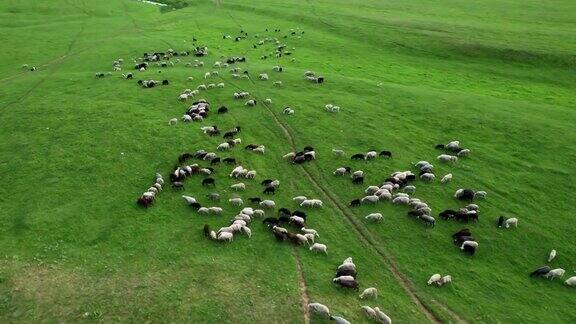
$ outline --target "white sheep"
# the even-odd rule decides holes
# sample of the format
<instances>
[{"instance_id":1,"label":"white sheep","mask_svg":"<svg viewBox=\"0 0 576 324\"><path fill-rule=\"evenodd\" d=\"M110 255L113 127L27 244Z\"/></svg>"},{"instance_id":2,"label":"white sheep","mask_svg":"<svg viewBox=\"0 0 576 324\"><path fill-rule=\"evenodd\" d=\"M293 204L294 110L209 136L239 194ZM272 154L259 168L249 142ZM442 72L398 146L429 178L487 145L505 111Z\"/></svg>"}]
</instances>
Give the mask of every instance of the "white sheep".
<instances>
[{"instance_id":1,"label":"white sheep","mask_svg":"<svg viewBox=\"0 0 576 324\"><path fill-rule=\"evenodd\" d=\"M446 154L442 154L437 157L437 159L441 162L456 162L458 161L458 157L457 156L453 156Z\"/></svg>"},{"instance_id":2,"label":"white sheep","mask_svg":"<svg viewBox=\"0 0 576 324\"><path fill-rule=\"evenodd\" d=\"M197 202L195 198L190 196L183 195L182 197L185 201L187 205L191 205Z\"/></svg>"},{"instance_id":3,"label":"white sheep","mask_svg":"<svg viewBox=\"0 0 576 324\"><path fill-rule=\"evenodd\" d=\"M469 156L470 152L471 153L470 149L464 149L460 150L457 154L457 156L461 157L465 157Z\"/></svg>"},{"instance_id":4,"label":"white sheep","mask_svg":"<svg viewBox=\"0 0 576 324\"><path fill-rule=\"evenodd\" d=\"M269 79L268 75L265 73L261 74L259 74L258 78L260 79L258 80L267 81Z\"/></svg>"},{"instance_id":5,"label":"white sheep","mask_svg":"<svg viewBox=\"0 0 576 324\"><path fill-rule=\"evenodd\" d=\"M232 205L239 206L243 205L243 200L240 198L230 198L229 201Z\"/></svg>"},{"instance_id":6,"label":"white sheep","mask_svg":"<svg viewBox=\"0 0 576 324\"><path fill-rule=\"evenodd\" d=\"M438 284L438 283L442 278L443 277L439 274L433 274L429 279L427 283L429 285L434 284Z\"/></svg>"},{"instance_id":7,"label":"white sheep","mask_svg":"<svg viewBox=\"0 0 576 324\"><path fill-rule=\"evenodd\" d=\"M549 252L548 262L550 262L556 257L557 253L558 252L554 249L552 250L551 250L550 254Z\"/></svg>"},{"instance_id":8,"label":"white sheep","mask_svg":"<svg viewBox=\"0 0 576 324\"><path fill-rule=\"evenodd\" d=\"M233 233L227 232L220 232L217 237L217 240L221 241L225 241L232 242L233 238Z\"/></svg>"},{"instance_id":9,"label":"white sheep","mask_svg":"<svg viewBox=\"0 0 576 324\"><path fill-rule=\"evenodd\" d=\"M391 201L395 204L408 204L410 200L408 197L404 196L399 196L395 198Z\"/></svg>"},{"instance_id":10,"label":"white sheep","mask_svg":"<svg viewBox=\"0 0 576 324\"><path fill-rule=\"evenodd\" d=\"M244 225L241 229L241 231L247 235L249 239L250 237L251 239L251 229L249 227L245 226Z\"/></svg>"},{"instance_id":11,"label":"white sheep","mask_svg":"<svg viewBox=\"0 0 576 324\"><path fill-rule=\"evenodd\" d=\"M222 83L218 83L217 86L219 88L224 88L225 86L225 84L221 82Z\"/></svg>"},{"instance_id":12,"label":"white sheep","mask_svg":"<svg viewBox=\"0 0 576 324\"><path fill-rule=\"evenodd\" d=\"M327 254L327 247L325 244L315 243L308 249L316 253L321 252Z\"/></svg>"},{"instance_id":13,"label":"white sheep","mask_svg":"<svg viewBox=\"0 0 576 324\"><path fill-rule=\"evenodd\" d=\"M245 178L250 179L254 179L257 173L255 170L251 170L246 173Z\"/></svg>"},{"instance_id":14,"label":"white sheep","mask_svg":"<svg viewBox=\"0 0 576 324\"><path fill-rule=\"evenodd\" d=\"M259 205L265 208L270 208L268 209L275 208L276 205L274 201L270 200L262 200Z\"/></svg>"},{"instance_id":15,"label":"white sheep","mask_svg":"<svg viewBox=\"0 0 576 324\"><path fill-rule=\"evenodd\" d=\"M230 188L237 191L244 190L246 189L246 187L244 183L238 183L231 185Z\"/></svg>"},{"instance_id":16,"label":"white sheep","mask_svg":"<svg viewBox=\"0 0 576 324\"><path fill-rule=\"evenodd\" d=\"M367 160L373 159L377 157L377 152L375 151L370 151L366 153L365 158Z\"/></svg>"},{"instance_id":17,"label":"white sheep","mask_svg":"<svg viewBox=\"0 0 576 324\"><path fill-rule=\"evenodd\" d=\"M263 155L265 152L265 146L262 145L252 150L252 152L253 152L257 154Z\"/></svg>"},{"instance_id":18,"label":"white sheep","mask_svg":"<svg viewBox=\"0 0 576 324\"><path fill-rule=\"evenodd\" d=\"M403 189L404 192L410 194L414 193L416 191L416 187L412 185L407 185L409 186L405 186Z\"/></svg>"},{"instance_id":19,"label":"white sheep","mask_svg":"<svg viewBox=\"0 0 576 324\"><path fill-rule=\"evenodd\" d=\"M518 223L518 219L514 217L507 219L504 222L505 229L506 228L510 228L511 226L513 227L517 227Z\"/></svg>"},{"instance_id":20,"label":"white sheep","mask_svg":"<svg viewBox=\"0 0 576 324\"><path fill-rule=\"evenodd\" d=\"M314 244L315 238L316 237L312 234L306 233L303 235L307 238L309 246L310 244Z\"/></svg>"},{"instance_id":21,"label":"white sheep","mask_svg":"<svg viewBox=\"0 0 576 324\"><path fill-rule=\"evenodd\" d=\"M343 150L339 149L332 149L333 154L338 157L342 157L346 154L345 153Z\"/></svg>"},{"instance_id":22,"label":"white sheep","mask_svg":"<svg viewBox=\"0 0 576 324\"><path fill-rule=\"evenodd\" d=\"M169 126L176 125L178 121L178 119L177 118L173 118L169 120Z\"/></svg>"},{"instance_id":23,"label":"white sheep","mask_svg":"<svg viewBox=\"0 0 576 324\"><path fill-rule=\"evenodd\" d=\"M452 150L456 150L459 149L460 143L458 140L454 140L456 141L452 141L445 145L446 149Z\"/></svg>"},{"instance_id":24,"label":"white sheep","mask_svg":"<svg viewBox=\"0 0 576 324\"><path fill-rule=\"evenodd\" d=\"M217 150L220 151L225 151L230 149L230 144L226 142L225 142L223 143L222 143L217 146Z\"/></svg>"},{"instance_id":25,"label":"white sheep","mask_svg":"<svg viewBox=\"0 0 576 324\"><path fill-rule=\"evenodd\" d=\"M265 212L264 211L260 209L256 209L255 211L254 209L253 217L263 217L265 216Z\"/></svg>"},{"instance_id":26,"label":"white sheep","mask_svg":"<svg viewBox=\"0 0 576 324\"><path fill-rule=\"evenodd\" d=\"M283 156L282 158L285 160L291 160L295 157L295 153L294 152L290 152L284 155Z\"/></svg>"},{"instance_id":27,"label":"white sheep","mask_svg":"<svg viewBox=\"0 0 576 324\"><path fill-rule=\"evenodd\" d=\"M346 167L339 167L341 168L337 168L333 173L334 176L341 176L345 174L345 173L349 171Z\"/></svg>"},{"instance_id":28,"label":"white sheep","mask_svg":"<svg viewBox=\"0 0 576 324\"><path fill-rule=\"evenodd\" d=\"M353 172L351 176L352 179L357 179L355 178L363 177L364 173L362 170L358 170L354 172Z\"/></svg>"},{"instance_id":29,"label":"white sheep","mask_svg":"<svg viewBox=\"0 0 576 324\"><path fill-rule=\"evenodd\" d=\"M365 217L366 220L378 222L383 220L383 215L380 213L372 213L366 216Z\"/></svg>"},{"instance_id":30,"label":"white sheep","mask_svg":"<svg viewBox=\"0 0 576 324\"><path fill-rule=\"evenodd\" d=\"M444 276L436 283L440 286L448 284L452 282L452 277L449 275L445 275L447 276Z\"/></svg>"},{"instance_id":31,"label":"white sheep","mask_svg":"<svg viewBox=\"0 0 576 324\"><path fill-rule=\"evenodd\" d=\"M371 298L377 298L378 296L378 292L377 288L373 287L369 287L371 288L367 288L359 295L360 299Z\"/></svg>"},{"instance_id":32,"label":"white sheep","mask_svg":"<svg viewBox=\"0 0 576 324\"><path fill-rule=\"evenodd\" d=\"M374 204L378 202L379 201L379 197L374 195L369 195L367 196L366 196L361 199L361 203L365 204L369 203Z\"/></svg>"},{"instance_id":33,"label":"white sheep","mask_svg":"<svg viewBox=\"0 0 576 324\"><path fill-rule=\"evenodd\" d=\"M466 240L468 241L464 241L460 248L462 250L464 250L465 246L470 246L476 248L478 247L478 242L474 241L472 241Z\"/></svg>"},{"instance_id":34,"label":"white sheep","mask_svg":"<svg viewBox=\"0 0 576 324\"><path fill-rule=\"evenodd\" d=\"M474 194L474 198L477 199L485 199L487 195L487 192L485 191L476 191Z\"/></svg>"},{"instance_id":35,"label":"white sheep","mask_svg":"<svg viewBox=\"0 0 576 324\"><path fill-rule=\"evenodd\" d=\"M372 307L364 305L365 306L361 306L361 308L366 316L370 318L371 319L376 319L376 315L377 316L375 311Z\"/></svg>"},{"instance_id":36,"label":"white sheep","mask_svg":"<svg viewBox=\"0 0 576 324\"><path fill-rule=\"evenodd\" d=\"M219 207L210 207L209 210L211 213L218 215L222 213L223 209Z\"/></svg>"},{"instance_id":37,"label":"white sheep","mask_svg":"<svg viewBox=\"0 0 576 324\"><path fill-rule=\"evenodd\" d=\"M447 183L451 181L453 177L454 176L450 173L449 173L445 175L441 178L441 183Z\"/></svg>"},{"instance_id":38,"label":"white sheep","mask_svg":"<svg viewBox=\"0 0 576 324\"><path fill-rule=\"evenodd\" d=\"M267 97L264 101L265 104L272 104L272 99L268 98Z\"/></svg>"},{"instance_id":39,"label":"white sheep","mask_svg":"<svg viewBox=\"0 0 576 324\"><path fill-rule=\"evenodd\" d=\"M565 282L566 285L571 286L576 286L576 276L571 276L573 277L568 278Z\"/></svg>"},{"instance_id":40,"label":"white sheep","mask_svg":"<svg viewBox=\"0 0 576 324\"><path fill-rule=\"evenodd\" d=\"M380 188L377 186L370 186L366 189L365 190L365 194L372 195L377 192Z\"/></svg>"},{"instance_id":41,"label":"white sheep","mask_svg":"<svg viewBox=\"0 0 576 324\"><path fill-rule=\"evenodd\" d=\"M322 304L318 303L309 303L308 306L310 312L317 314L324 317L330 317L330 312L328 307Z\"/></svg>"},{"instance_id":42,"label":"white sheep","mask_svg":"<svg viewBox=\"0 0 576 324\"><path fill-rule=\"evenodd\" d=\"M274 86L279 87L283 85L282 81L275 81L273 84Z\"/></svg>"},{"instance_id":43,"label":"white sheep","mask_svg":"<svg viewBox=\"0 0 576 324\"><path fill-rule=\"evenodd\" d=\"M210 212L209 208L205 207L200 207L197 211L198 213L203 214L209 214Z\"/></svg>"},{"instance_id":44,"label":"white sheep","mask_svg":"<svg viewBox=\"0 0 576 324\"><path fill-rule=\"evenodd\" d=\"M552 280L556 278L560 278L565 274L565 270L560 268L556 269L554 269L549 271L548 273L543 276L546 278L548 278Z\"/></svg>"},{"instance_id":45,"label":"white sheep","mask_svg":"<svg viewBox=\"0 0 576 324\"><path fill-rule=\"evenodd\" d=\"M311 234L315 236L318 236L319 238L319 235L316 230L308 228L303 227L302 226L301 231L306 234Z\"/></svg>"},{"instance_id":46,"label":"white sheep","mask_svg":"<svg viewBox=\"0 0 576 324\"><path fill-rule=\"evenodd\" d=\"M301 204L303 201L308 200L306 196L297 196L293 198L293 202L294 201L299 204Z\"/></svg>"},{"instance_id":47,"label":"white sheep","mask_svg":"<svg viewBox=\"0 0 576 324\"><path fill-rule=\"evenodd\" d=\"M256 105L256 101L252 99L250 100L249 100L245 102L245 106L254 106Z\"/></svg>"},{"instance_id":48,"label":"white sheep","mask_svg":"<svg viewBox=\"0 0 576 324\"><path fill-rule=\"evenodd\" d=\"M433 181L435 179L435 175L432 173L425 173L420 176L421 181L422 180L428 182Z\"/></svg>"},{"instance_id":49,"label":"white sheep","mask_svg":"<svg viewBox=\"0 0 576 324\"><path fill-rule=\"evenodd\" d=\"M207 79L210 77L211 77L211 73L209 72L207 72L204 74L204 78Z\"/></svg>"},{"instance_id":50,"label":"white sheep","mask_svg":"<svg viewBox=\"0 0 576 324\"><path fill-rule=\"evenodd\" d=\"M376 314L376 318L380 323L385 324L391 324L392 322L389 316L387 315L383 312L377 307L374 307L374 310Z\"/></svg>"}]
</instances>

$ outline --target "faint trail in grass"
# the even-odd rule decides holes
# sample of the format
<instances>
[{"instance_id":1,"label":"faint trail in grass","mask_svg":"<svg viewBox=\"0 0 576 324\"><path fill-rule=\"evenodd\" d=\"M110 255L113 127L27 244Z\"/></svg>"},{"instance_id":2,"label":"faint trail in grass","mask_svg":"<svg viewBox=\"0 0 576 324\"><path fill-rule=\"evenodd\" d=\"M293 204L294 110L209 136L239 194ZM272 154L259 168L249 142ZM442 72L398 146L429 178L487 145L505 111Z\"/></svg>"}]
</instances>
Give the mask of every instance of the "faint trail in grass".
<instances>
[{"instance_id":1,"label":"faint trail in grass","mask_svg":"<svg viewBox=\"0 0 576 324\"><path fill-rule=\"evenodd\" d=\"M302 264L298 252L294 246L292 249L292 254L296 262L297 271L298 275L298 281L301 298L301 301L304 319L304 323L307 324L310 322L310 316L309 312L308 305L310 301L305 281L304 274L302 268Z\"/></svg>"},{"instance_id":2,"label":"faint trail in grass","mask_svg":"<svg viewBox=\"0 0 576 324\"><path fill-rule=\"evenodd\" d=\"M311 12L317 19L319 21L323 24L332 28L335 28L335 26L327 22L316 12L316 8L311 0L306 0L306 1L309 5L311 8Z\"/></svg>"}]
</instances>

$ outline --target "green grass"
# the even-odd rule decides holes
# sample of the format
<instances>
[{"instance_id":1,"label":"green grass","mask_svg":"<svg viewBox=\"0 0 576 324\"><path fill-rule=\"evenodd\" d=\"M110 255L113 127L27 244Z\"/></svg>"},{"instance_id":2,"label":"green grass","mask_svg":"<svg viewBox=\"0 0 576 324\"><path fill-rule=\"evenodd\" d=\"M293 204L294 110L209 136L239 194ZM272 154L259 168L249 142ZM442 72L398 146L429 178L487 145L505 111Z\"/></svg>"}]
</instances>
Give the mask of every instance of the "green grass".
<instances>
[{"instance_id":1,"label":"green grass","mask_svg":"<svg viewBox=\"0 0 576 324\"><path fill-rule=\"evenodd\" d=\"M4 184L0 189L0 318L5 322L103 321L110 322L299 322L303 321L295 255L299 255L310 300L327 304L333 312L355 322L365 322L356 293L343 291L330 283L334 269L344 258L352 255L359 268L361 289L374 285L380 289L379 299L365 303L383 309L396 322L418 323L427 321L374 249L367 247L345 216L314 187L301 169L279 159L291 149L285 134L262 105L249 109L230 95L241 88L260 98L273 98L272 111L291 132L298 148L309 144L317 148L318 160L304 167L320 185L344 203L362 196L364 187L331 175L334 168L345 165L366 171L366 185L380 183L390 172L409 169L412 161L435 159L434 144L457 138L474 153L453 166L436 164L438 176L452 171L454 179L450 185L416 183L416 196L429 202L435 212L460 205L450 197L459 186L487 190L489 199L481 202L480 224L468 224L481 246L473 258L463 256L452 244L449 236L464 225L440 220L433 230L406 217L406 208L386 204L349 210L365 236L397 264L423 302L441 319L454 320L432 301L437 300L469 322L540 323L574 323L573 290L558 281L532 280L526 274L543 263L552 247L560 252L553 264L574 275L574 262L572 209L576 184L571 177L574 143L576 64L575 2L569 1L401 1L219 1L190 1L180 10L168 10L130 0L115 1L55 0L47 2L9 0L0 2L0 59L0 171ZM242 197L260 196L260 179L277 177L283 184L274 199L279 206L295 208L290 198L302 194L324 199L325 209L310 211L309 226L318 230L329 251L328 257L276 242L259 222L252 224L253 239L237 236L232 244L218 244L202 238L201 226L223 227L238 210L223 202L224 216L199 216L182 204L181 193L165 189L152 209L136 208L135 199L148 187L155 172L168 173L180 153L200 149L214 150L222 138L207 138L198 127L215 124L223 129L242 124L242 142L266 144L266 156L256 156L237 148L228 153L259 173ZM204 122L167 127L168 119L182 115L186 105L175 100L183 89L197 87L215 60L232 55L246 55L252 76L266 71L273 80L283 80L282 89L265 82L232 79L226 69L219 72L227 88L206 91L200 95L217 107L225 103L230 109L229 115L212 115ZM118 75L96 80L93 73L110 70L113 59L124 58L128 69L133 58L146 51L190 48L193 36L211 48L203 69L185 68L183 62L158 74L156 67L136 75L136 79L170 79L171 86L144 90ZM304 37L280 39L294 49L294 63L288 58L259 60L273 45L252 49L252 41L222 40L222 35L236 35L241 27L250 34L269 35L264 28L303 29ZM350 154L374 148L392 150L394 159L360 163L331 157L331 148L341 148ZM426 286L426 279L435 272L452 274L453 285L439 289ZM518 230L498 230L493 223L502 214L520 218ZM217 168L217 192L229 197L229 167ZM185 193L203 199L208 192L197 178L187 181ZM326 75L327 83L315 86L301 79L305 69ZM365 224L363 216L378 210L386 217L382 224ZM323 106L330 101L343 107L340 114L325 114ZM280 114L285 105L296 110L294 117ZM25 63L39 67L34 73L19 69ZM287 71L279 75L270 68L281 63Z\"/></svg>"}]
</instances>

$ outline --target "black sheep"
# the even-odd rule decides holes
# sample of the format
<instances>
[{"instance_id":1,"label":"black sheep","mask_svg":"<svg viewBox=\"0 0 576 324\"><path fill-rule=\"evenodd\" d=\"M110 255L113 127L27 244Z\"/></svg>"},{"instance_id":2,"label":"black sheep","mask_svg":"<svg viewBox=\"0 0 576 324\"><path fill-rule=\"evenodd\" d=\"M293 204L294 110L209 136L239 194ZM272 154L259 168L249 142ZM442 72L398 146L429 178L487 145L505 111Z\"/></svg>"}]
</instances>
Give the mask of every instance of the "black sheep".
<instances>
[{"instance_id":1,"label":"black sheep","mask_svg":"<svg viewBox=\"0 0 576 324\"><path fill-rule=\"evenodd\" d=\"M453 210L447 209L449 210L445 210L439 213L439 217L445 220L447 220L451 218L454 218L457 212Z\"/></svg>"},{"instance_id":2,"label":"black sheep","mask_svg":"<svg viewBox=\"0 0 576 324\"><path fill-rule=\"evenodd\" d=\"M356 154L352 155L351 159L354 160L365 160L365 155L361 153Z\"/></svg>"},{"instance_id":3,"label":"black sheep","mask_svg":"<svg viewBox=\"0 0 576 324\"><path fill-rule=\"evenodd\" d=\"M452 238L456 238L462 236L470 236L472 235L470 230L466 228L462 229L452 235Z\"/></svg>"},{"instance_id":4,"label":"black sheep","mask_svg":"<svg viewBox=\"0 0 576 324\"><path fill-rule=\"evenodd\" d=\"M258 147L260 145L254 144L249 144L244 148L247 150L252 150Z\"/></svg>"},{"instance_id":5,"label":"black sheep","mask_svg":"<svg viewBox=\"0 0 576 324\"><path fill-rule=\"evenodd\" d=\"M292 162L294 164L302 164L306 161L306 157L302 155L303 156L296 156Z\"/></svg>"},{"instance_id":6,"label":"black sheep","mask_svg":"<svg viewBox=\"0 0 576 324\"><path fill-rule=\"evenodd\" d=\"M210 185L215 186L215 179L211 178L206 178L202 180L202 186L206 186Z\"/></svg>"},{"instance_id":7,"label":"black sheep","mask_svg":"<svg viewBox=\"0 0 576 324\"><path fill-rule=\"evenodd\" d=\"M226 158L222 160L224 163L229 164L235 164L236 162L235 158Z\"/></svg>"},{"instance_id":8,"label":"black sheep","mask_svg":"<svg viewBox=\"0 0 576 324\"><path fill-rule=\"evenodd\" d=\"M358 291L359 290L359 286L358 282L354 281L341 281L343 280L335 282L343 288L350 288Z\"/></svg>"},{"instance_id":9,"label":"black sheep","mask_svg":"<svg viewBox=\"0 0 576 324\"><path fill-rule=\"evenodd\" d=\"M178 158L179 163L181 164L188 160L188 159L192 158L192 154L190 153L185 153L181 154Z\"/></svg>"},{"instance_id":10,"label":"black sheep","mask_svg":"<svg viewBox=\"0 0 576 324\"><path fill-rule=\"evenodd\" d=\"M263 193L266 194L275 194L275 190L277 189L273 186L268 186L264 189Z\"/></svg>"},{"instance_id":11,"label":"black sheep","mask_svg":"<svg viewBox=\"0 0 576 324\"><path fill-rule=\"evenodd\" d=\"M261 202L261 198L257 197L255 197L247 199L252 203L255 204L259 204Z\"/></svg>"},{"instance_id":12,"label":"black sheep","mask_svg":"<svg viewBox=\"0 0 576 324\"><path fill-rule=\"evenodd\" d=\"M284 215L291 216L292 214L290 210L286 208L280 208L278 211L278 215L280 216Z\"/></svg>"},{"instance_id":13,"label":"black sheep","mask_svg":"<svg viewBox=\"0 0 576 324\"><path fill-rule=\"evenodd\" d=\"M543 266L536 269L532 272L530 273L530 277L544 276L544 275L548 274L551 270L552 269L548 266Z\"/></svg>"},{"instance_id":14,"label":"black sheep","mask_svg":"<svg viewBox=\"0 0 576 324\"><path fill-rule=\"evenodd\" d=\"M385 151L381 151L379 154L379 156L382 156L386 158L390 158L392 157L392 153L389 151L383 150Z\"/></svg>"},{"instance_id":15,"label":"black sheep","mask_svg":"<svg viewBox=\"0 0 576 324\"><path fill-rule=\"evenodd\" d=\"M267 186L268 185L274 181L271 179L266 179L262 181L261 180L261 185Z\"/></svg>"},{"instance_id":16,"label":"black sheep","mask_svg":"<svg viewBox=\"0 0 576 324\"><path fill-rule=\"evenodd\" d=\"M162 85L169 85L169 80L166 80L166 79L162 81Z\"/></svg>"},{"instance_id":17,"label":"black sheep","mask_svg":"<svg viewBox=\"0 0 576 324\"><path fill-rule=\"evenodd\" d=\"M307 215L306 213L298 210L297 210L292 213L292 216L296 216L300 217L304 219L306 219Z\"/></svg>"},{"instance_id":18,"label":"black sheep","mask_svg":"<svg viewBox=\"0 0 576 324\"><path fill-rule=\"evenodd\" d=\"M278 225L279 222L277 218L272 217L268 217L263 220L263 224L265 224L269 227L271 227L277 225Z\"/></svg>"},{"instance_id":19,"label":"black sheep","mask_svg":"<svg viewBox=\"0 0 576 324\"><path fill-rule=\"evenodd\" d=\"M203 228L203 232L205 237L210 237L210 228L209 224L205 224Z\"/></svg>"},{"instance_id":20,"label":"black sheep","mask_svg":"<svg viewBox=\"0 0 576 324\"><path fill-rule=\"evenodd\" d=\"M352 200L349 204L349 206L354 207L360 206L361 202L361 200L359 199L356 199Z\"/></svg>"},{"instance_id":21,"label":"black sheep","mask_svg":"<svg viewBox=\"0 0 576 324\"><path fill-rule=\"evenodd\" d=\"M505 220L505 217L504 216L500 216L497 223L497 227L500 228L501 228Z\"/></svg>"},{"instance_id":22,"label":"black sheep","mask_svg":"<svg viewBox=\"0 0 576 324\"><path fill-rule=\"evenodd\" d=\"M357 272L355 269L351 268L341 268L343 269L338 269L335 276L336 278L342 276L351 276L355 278L356 278L357 274Z\"/></svg>"},{"instance_id":23,"label":"black sheep","mask_svg":"<svg viewBox=\"0 0 576 324\"><path fill-rule=\"evenodd\" d=\"M221 162L221 158L219 157L214 158L211 162L210 160L210 165L215 165Z\"/></svg>"},{"instance_id":24,"label":"black sheep","mask_svg":"<svg viewBox=\"0 0 576 324\"><path fill-rule=\"evenodd\" d=\"M364 180L364 177L358 177L356 178L355 178L352 180L353 184L363 184Z\"/></svg>"},{"instance_id":25,"label":"black sheep","mask_svg":"<svg viewBox=\"0 0 576 324\"><path fill-rule=\"evenodd\" d=\"M198 202L196 202L191 204L188 206L194 209L197 210L202 207L201 206Z\"/></svg>"},{"instance_id":26,"label":"black sheep","mask_svg":"<svg viewBox=\"0 0 576 324\"><path fill-rule=\"evenodd\" d=\"M228 112L228 108L224 106L223 106L219 108L217 112L219 114L223 114Z\"/></svg>"},{"instance_id":27,"label":"black sheep","mask_svg":"<svg viewBox=\"0 0 576 324\"><path fill-rule=\"evenodd\" d=\"M147 208L151 205L152 205L154 199L151 197L141 197L137 200L137 204L140 206Z\"/></svg>"},{"instance_id":28,"label":"black sheep","mask_svg":"<svg viewBox=\"0 0 576 324\"><path fill-rule=\"evenodd\" d=\"M474 191L470 189L463 189L460 193L456 198L460 200L467 201L472 201L474 197Z\"/></svg>"},{"instance_id":29,"label":"black sheep","mask_svg":"<svg viewBox=\"0 0 576 324\"><path fill-rule=\"evenodd\" d=\"M174 181L176 182L173 182L171 186L172 186L173 189L178 190L184 190L184 185L183 183L179 181Z\"/></svg>"}]
</instances>

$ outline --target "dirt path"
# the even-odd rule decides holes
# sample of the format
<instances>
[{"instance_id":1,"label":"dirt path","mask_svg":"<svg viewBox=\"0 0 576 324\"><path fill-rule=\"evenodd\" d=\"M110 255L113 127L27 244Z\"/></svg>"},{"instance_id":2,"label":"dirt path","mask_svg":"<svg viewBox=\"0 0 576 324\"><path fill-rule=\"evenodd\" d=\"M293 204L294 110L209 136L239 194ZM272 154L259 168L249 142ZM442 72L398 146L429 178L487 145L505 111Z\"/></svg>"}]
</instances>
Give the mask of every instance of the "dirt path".
<instances>
[{"instance_id":1,"label":"dirt path","mask_svg":"<svg viewBox=\"0 0 576 324\"><path fill-rule=\"evenodd\" d=\"M293 256L296 261L296 265L298 274L298 281L301 299L304 321L305 324L309 324L310 320L310 316L308 306L310 302L309 296L308 294L301 262L298 252L294 246L292 252Z\"/></svg>"}]
</instances>

